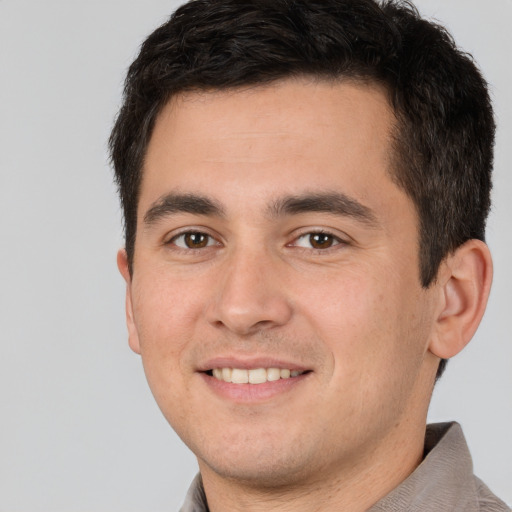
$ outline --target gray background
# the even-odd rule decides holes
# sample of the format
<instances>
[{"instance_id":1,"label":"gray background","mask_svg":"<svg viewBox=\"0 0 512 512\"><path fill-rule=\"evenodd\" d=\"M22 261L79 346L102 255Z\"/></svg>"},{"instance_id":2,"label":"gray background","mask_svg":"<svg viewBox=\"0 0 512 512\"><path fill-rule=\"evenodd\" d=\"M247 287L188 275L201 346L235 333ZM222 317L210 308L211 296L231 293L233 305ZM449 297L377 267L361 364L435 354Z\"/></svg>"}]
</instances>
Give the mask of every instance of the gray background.
<instances>
[{"instance_id":1,"label":"gray background","mask_svg":"<svg viewBox=\"0 0 512 512\"><path fill-rule=\"evenodd\" d=\"M197 464L161 416L147 388L139 358L128 350L124 324L123 283L115 267L115 252L122 243L121 217L106 155L106 140L120 100L122 79L143 37L164 20L177 5L174 1L113 0L0 0L0 347L0 511L21 512L176 511ZM487 237L495 258L495 279L490 304L480 331L463 354L454 359L436 390L430 415L432 421L456 419L462 423L474 456L475 470L507 502L512 504L512 346L510 333L512 272L509 254L512 249L512 181L509 167L512 160L512 89L510 20L512 16L512 0L423 0L416 2L424 14L440 19L451 29L459 44L474 55L490 82L499 124L495 172L494 206Z\"/></svg>"}]
</instances>

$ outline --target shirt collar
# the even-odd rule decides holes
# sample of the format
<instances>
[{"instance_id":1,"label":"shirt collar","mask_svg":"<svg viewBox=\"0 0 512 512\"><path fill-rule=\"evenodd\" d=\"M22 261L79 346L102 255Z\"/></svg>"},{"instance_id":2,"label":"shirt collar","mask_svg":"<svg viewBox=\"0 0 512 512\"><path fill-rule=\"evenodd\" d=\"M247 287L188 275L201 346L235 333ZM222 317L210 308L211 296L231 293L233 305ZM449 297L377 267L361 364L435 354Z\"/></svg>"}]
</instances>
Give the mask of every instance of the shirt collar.
<instances>
[{"instance_id":1,"label":"shirt collar","mask_svg":"<svg viewBox=\"0 0 512 512\"><path fill-rule=\"evenodd\" d=\"M450 510L464 512L479 512L477 491L473 471L472 460L460 425L456 423L439 423L427 426L425 442L425 456L422 462L411 475L396 488L372 507L367 512L389 512L399 510L414 512L437 512L441 510Z\"/></svg>"}]
</instances>

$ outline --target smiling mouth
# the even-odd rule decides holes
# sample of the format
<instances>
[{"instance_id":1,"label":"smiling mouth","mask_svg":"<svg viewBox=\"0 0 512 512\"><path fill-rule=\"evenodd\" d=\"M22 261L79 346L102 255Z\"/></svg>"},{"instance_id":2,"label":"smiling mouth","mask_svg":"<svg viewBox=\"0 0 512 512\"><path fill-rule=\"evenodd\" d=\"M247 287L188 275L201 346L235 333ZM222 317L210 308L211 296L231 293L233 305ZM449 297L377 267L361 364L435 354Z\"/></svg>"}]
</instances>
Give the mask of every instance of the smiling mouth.
<instances>
[{"instance_id":1,"label":"smiling mouth","mask_svg":"<svg viewBox=\"0 0 512 512\"><path fill-rule=\"evenodd\" d=\"M205 373L220 381L236 384L262 384L268 382L273 382L284 379L296 378L310 371L303 371L286 369L274 368L240 369L236 368L215 368Z\"/></svg>"}]
</instances>

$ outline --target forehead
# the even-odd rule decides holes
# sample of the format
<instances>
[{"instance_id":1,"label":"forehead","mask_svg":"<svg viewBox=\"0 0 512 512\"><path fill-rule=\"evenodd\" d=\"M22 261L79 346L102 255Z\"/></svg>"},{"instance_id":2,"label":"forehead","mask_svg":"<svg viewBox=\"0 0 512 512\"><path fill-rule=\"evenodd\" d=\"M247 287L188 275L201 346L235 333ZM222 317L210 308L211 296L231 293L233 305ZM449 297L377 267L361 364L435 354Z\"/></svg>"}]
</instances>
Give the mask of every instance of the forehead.
<instances>
[{"instance_id":1,"label":"forehead","mask_svg":"<svg viewBox=\"0 0 512 512\"><path fill-rule=\"evenodd\" d=\"M222 91L188 92L173 97L157 118L146 156L141 191L141 211L164 193L207 187L209 192L222 196L228 183L232 200L235 185L245 200L255 202L257 198L281 192L291 194L302 193L305 188L324 191L343 188L342 192L363 199L378 187L385 193L382 182L392 185L388 171L391 159L391 137L394 119L385 91L377 86L351 82L331 82L296 79L250 88Z\"/></svg>"}]
</instances>

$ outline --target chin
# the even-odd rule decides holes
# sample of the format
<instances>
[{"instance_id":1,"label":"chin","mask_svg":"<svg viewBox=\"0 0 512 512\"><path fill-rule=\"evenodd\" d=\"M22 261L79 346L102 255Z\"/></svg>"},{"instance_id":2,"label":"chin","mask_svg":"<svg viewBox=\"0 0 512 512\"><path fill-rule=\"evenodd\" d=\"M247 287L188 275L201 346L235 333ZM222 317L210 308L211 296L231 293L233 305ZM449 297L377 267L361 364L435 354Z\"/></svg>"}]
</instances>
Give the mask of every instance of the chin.
<instances>
[{"instance_id":1,"label":"chin","mask_svg":"<svg viewBox=\"0 0 512 512\"><path fill-rule=\"evenodd\" d=\"M306 478L305 471L298 471L294 464L285 464L277 462L267 463L256 462L252 463L246 462L237 465L227 460L214 464L204 463L219 476L228 480L235 481L248 487L253 487L261 489L274 489L283 488L295 485ZM203 467L200 463L201 471L204 473Z\"/></svg>"},{"instance_id":2,"label":"chin","mask_svg":"<svg viewBox=\"0 0 512 512\"><path fill-rule=\"evenodd\" d=\"M221 451L215 448L208 450L205 454L196 453L202 473L205 469L213 472L223 478L241 483L249 487L276 489L298 484L302 481L311 479L312 475L317 474L320 468L316 468L313 457L309 456L304 447L297 449L297 444L286 446L281 443L272 443L264 444L260 442L246 445L233 444L227 449Z\"/></svg>"}]
</instances>

